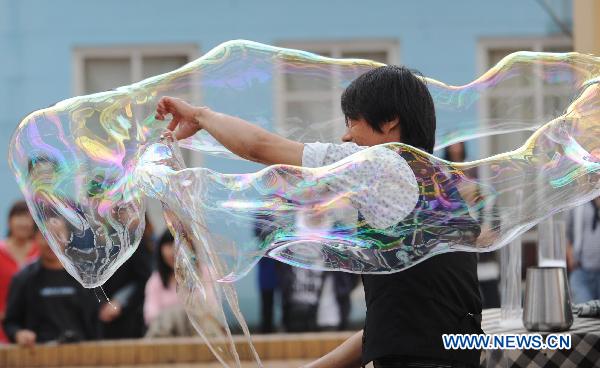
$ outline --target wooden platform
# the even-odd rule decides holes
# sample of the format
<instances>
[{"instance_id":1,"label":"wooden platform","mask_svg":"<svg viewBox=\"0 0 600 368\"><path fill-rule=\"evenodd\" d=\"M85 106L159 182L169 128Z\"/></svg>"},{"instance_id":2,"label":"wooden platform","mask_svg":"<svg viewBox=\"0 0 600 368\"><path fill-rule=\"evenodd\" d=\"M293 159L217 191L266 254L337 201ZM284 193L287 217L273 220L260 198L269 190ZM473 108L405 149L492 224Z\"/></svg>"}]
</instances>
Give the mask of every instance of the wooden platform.
<instances>
[{"instance_id":1,"label":"wooden platform","mask_svg":"<svg viewBox=\"0 0 600 368\"><path fill-rule=\"evenodd\" d=\"M96 367L100 366L143 367L167 367L171 368L196 367L220 367L213 355L200 338L169 338L164 339L115 340L69 344L46 344L28 348L11 345L0 346L0 367ZM323 355L335 348L353 334L353 332L337 332L329 333L253 335L252 340L259 355L266 367L298 366L303 362L310 361ZM241 336L236 336L235 340L240 359L251 361L251 356ZM249 368L254 364L247 364Z\"/></svg>"}]
</instances>

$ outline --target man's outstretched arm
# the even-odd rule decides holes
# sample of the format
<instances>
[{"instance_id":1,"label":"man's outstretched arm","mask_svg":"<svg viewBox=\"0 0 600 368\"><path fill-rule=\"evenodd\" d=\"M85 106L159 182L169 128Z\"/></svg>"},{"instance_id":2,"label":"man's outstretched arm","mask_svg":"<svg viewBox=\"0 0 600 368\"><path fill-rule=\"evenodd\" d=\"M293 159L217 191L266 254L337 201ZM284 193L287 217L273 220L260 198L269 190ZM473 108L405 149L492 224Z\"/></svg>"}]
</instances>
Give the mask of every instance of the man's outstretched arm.
<instances>
[{"instance_id":1,"label":"man's outstretched arm","mask_svg":"<svg viewBox=\"0 0 600 368\"><path fill-rule=\"evenodd\" d=\"M301 166L304 145L269 132L242 119L212 111L208 108L193 106L180 99L171 97L162 97L157 106L156 118L163 121L166 115L171 114L172 120L167 128L174 131L177 139L184 139L193 135L201 129L205 130L231 152L245 159L267 165L282 164Z\"/></svg>"},{"instance_id":2,"label":"man's outstretched arm","mask_svg":"<svg viewBox=\"0 0 600 368\"><path fill-rule=\"evenodd\" d=\"M311 363L302 367L303 368L357 368L361 367L362 345L363 329L349 338L339 346L326 355Z\"/></svg>"}]
</instances>

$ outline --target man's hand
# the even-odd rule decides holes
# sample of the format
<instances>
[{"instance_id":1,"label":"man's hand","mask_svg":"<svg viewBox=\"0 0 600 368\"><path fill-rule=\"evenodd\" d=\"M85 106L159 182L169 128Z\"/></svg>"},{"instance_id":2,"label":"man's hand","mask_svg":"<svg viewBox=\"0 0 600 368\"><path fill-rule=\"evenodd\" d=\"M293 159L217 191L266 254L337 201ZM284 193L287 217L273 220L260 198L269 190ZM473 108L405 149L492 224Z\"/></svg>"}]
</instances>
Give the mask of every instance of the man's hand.
<instances>
[{"instance_id":1,"label":"man's hand","mask_svg":"<svg viewBox=\"0 0 600 368\"><path fill-rule=\"evenodd\" d=\"M363 332L362 330L353 335L335 349L319 359L301 367L302 368L358 368L362 366L361 362L362 350L362 342Z\"/></svg>"},{"instance_id":2,"label":"man's hand","mask_svg":"<svg viewBox=\"0 0 600 368\"><path fill-rule=\"evenodd\" d=\"M226 148L234 154L248 160L268 165L279 164L285 164L298 166L302 165L302 157L304 144L290 140L269 132L242 119L222 113L214 112L205 107L196 107L180 99L172 97L162 97L158 103L155 117L159 120L164 120L166 115L171 114L173 118L168 126L168 130L175 131L176 139L184 139L192 136L201 129L203 129Z\"/></svg>"},{"instance_id":3,"label":"man's hand","mask_svg":"<svg viewBox=\"0 0 600 368\"><path fill-rule=\"evenodd\" d=\"M16 343L22 346L32 346L34 345L36 340L36 336L35 332L25 329L23 329L16 332L15 337Z\"/></svg>"},{"instance_id":4,"label":"man's hand","mask_svg":"<svg viewBox=\"0 0 600 368\"><path fill-rule=\"evenodd\" d=\"M192 105L178 98L170 97L161 97L157 106L155 118L159 120L164 120L166 115L170 114L172 115L172 119L168 126L168 129L175 132L175 136L178 140L187 138L192 136L202 128L199 119L199 115L207 108L197 107Z\"/></svg>"},{"instance_id":5,"label":"man's hand","mask_svg":"<svg viewBox=\"0 0 600 368\"><path fill-rule=\"evenodd\" d=\"M100 307L99 314L99 319L104 322L110 322L120 316L122 309L118 302L113 302L111 303L105 303Z\"/></svg>"}]
</instances>

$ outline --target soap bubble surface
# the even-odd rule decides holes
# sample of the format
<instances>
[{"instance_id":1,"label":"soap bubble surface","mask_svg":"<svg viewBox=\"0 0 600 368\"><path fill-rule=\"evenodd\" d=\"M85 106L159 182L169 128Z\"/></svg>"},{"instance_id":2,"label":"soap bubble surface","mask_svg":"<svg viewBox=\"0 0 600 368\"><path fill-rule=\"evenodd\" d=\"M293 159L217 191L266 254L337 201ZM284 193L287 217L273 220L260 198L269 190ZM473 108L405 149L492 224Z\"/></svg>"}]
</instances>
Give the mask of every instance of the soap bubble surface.
<instances>
[{"instance_id":1,"label":"soap bubble surface","mask_svg":"<svg viewBox=\"0 0 600 368\"><path fill-rule=\"evenodd\" d=\"M218 46L202 57L174 71L106 92L72 98L30 114L19 124L10 143L9 162L35 220L68 272L87 287L101 286L134 251L143 234L146 196L163 202L165 216L178 244L176 275L190 317L200 331L200 313L211 315L219 327L212 332L222 337L230 336L223 308L210 300L227 301L240 325L245 329L232 286L219 281L234 281L245 275L261 257L268 256L300 267L363 273L397 272L437 254L452 251L489 251L498 249L551 214L563 211L599 195L600 141L599 58L575 53L517 52L506 57L482 76L467 85L453 86L424 77L434 101L438 119L437 148L464 141L517 131L530 131L532 135L515 150L465 163L448 162L406 145L394 143L366 149L318 169L277 165L247 174L225 174L206 168L186 168L176 153L180 147L215 156L238 159L204 131L179 143L170 138L160 139L167 123L155 119L155 107L161 96L172 96L241 118L286 137L303 142L338 142L344 130L344 119L339 108L339 94L357 76L382 64L370 60L328 58L302 51L274 47L247 41L231 41ZM415 207L385 225L360 213L360 205L378 182L382 198L392 183L386 171L365 179L359 175L391 153L400 157L414 173ZM525 81L567 96L546 120L527 113L511 119L479 118L480 102L497 90L509 88ZM69 230L68 242L46 225L53 216L63 218ZM234 344L227 343L212 350L224 360L239 360ZM506 108L533 109L515 95L502 100ZM269 230L261 240L246 236L257 225ZM355 172L357 178L350 183L339 179Z\"/></svg>"}]
</instances>

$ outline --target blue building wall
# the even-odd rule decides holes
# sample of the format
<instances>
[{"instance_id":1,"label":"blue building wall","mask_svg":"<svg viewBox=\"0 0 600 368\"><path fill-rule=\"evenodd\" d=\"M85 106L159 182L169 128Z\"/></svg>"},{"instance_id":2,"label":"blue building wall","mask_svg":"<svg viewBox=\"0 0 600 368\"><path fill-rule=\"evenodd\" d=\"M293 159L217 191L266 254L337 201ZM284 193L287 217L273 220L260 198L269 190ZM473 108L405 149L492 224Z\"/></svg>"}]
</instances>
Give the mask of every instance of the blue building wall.
<instances>
[{"instance_id":1,"label":"blue building wall","mask_svg":"<svg viewBox=\"0 0 600 368\"><path fill-rule=\"evenodd\" d=\"M553 35L559 31L546 12L533 0L480 1L476 0L452 1L418 0L413 1L376 0L372 1L310 0L301 1L261 0L252 1L230 0L209 2L176 0L164 1L152 0L140 1L106 0L96 2L72 0L0 0L0 152L7 152L9 139L17 123L29 112L73 96L73 48L78 47L157 44L196 44L202 53L227 40L243 38L274 45L282 41L344 40L385 38L399 41L400 62L421 71L425 75L453 84L465 84L477 76L476 52L478 40L483 37L525 37ZM5 159L0 161L0 194L0 234L6 234L6 214L11 203L21 197ZM258 317L254 292L245 292L239 296L249 323L254 323ZM553 1L553 5L563 20L570 23L569 5L569 1ZM251 273L242 284L254 286L255 275Z\"/></svg>"}]
</instances>

